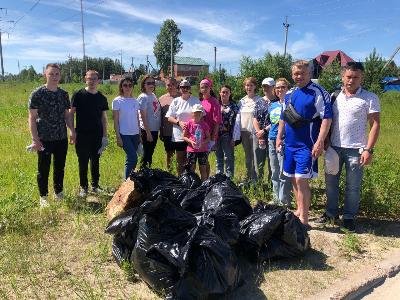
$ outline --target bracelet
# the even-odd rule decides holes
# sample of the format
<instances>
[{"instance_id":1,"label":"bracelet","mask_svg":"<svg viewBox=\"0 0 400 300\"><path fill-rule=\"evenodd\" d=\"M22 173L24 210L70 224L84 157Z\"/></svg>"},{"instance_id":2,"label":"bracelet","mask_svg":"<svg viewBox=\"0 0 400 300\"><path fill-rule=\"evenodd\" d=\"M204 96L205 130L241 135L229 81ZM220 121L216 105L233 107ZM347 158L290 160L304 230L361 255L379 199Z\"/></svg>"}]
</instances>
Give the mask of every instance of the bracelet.
<instances>
[{"instance_id":1,"label":"bracelet","mask_svg":"<svg viewBox=\"0 0 400 300\"><path fill-rule=\"evenodd\" d=\"M179 119L176 124L179 126L180 126L180 124Z\"/></svg>"}]
</instances>

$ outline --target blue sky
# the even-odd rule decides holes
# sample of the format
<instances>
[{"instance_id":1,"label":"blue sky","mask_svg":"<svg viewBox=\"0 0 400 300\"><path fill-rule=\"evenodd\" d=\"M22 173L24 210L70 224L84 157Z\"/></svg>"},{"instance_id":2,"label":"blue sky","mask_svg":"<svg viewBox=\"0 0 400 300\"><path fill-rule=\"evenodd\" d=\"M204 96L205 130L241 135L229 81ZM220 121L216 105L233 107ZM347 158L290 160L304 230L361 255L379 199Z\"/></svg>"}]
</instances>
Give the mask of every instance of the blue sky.
<instances>
[{"instance_id":1,"label":"blue sky","mask_svg":"<svg viewBox=\"0 0 400 300\"><path fill-rule=\"evenodd\" d=\"M289 25L288 51L294 58L310 59L327 50L342 50L355 60L363 60L374 48L387 59L400 44L400 29L398 25L400 13L400 0L357 0L349 1L335 0L303 1L299 0L261 1L228 1L224 0L208 1L183 1L179 0L161 1L154 1L83 0L86 50L87 56L118 58L122 49L124 67L129 68L132 56L134 65L146 62L146 55L150 55L150 60L155 66L155 59L153 55L153 43L164 19L173 18L183 33L180 37L184 47L178 55L204 58L212 67L214 59L213 46L217 46L217 62L234 75L238 70L241 56L261 57L266 51L283 53L284 43L284 28L282 24L287 16ZM21 68L33 65L39 73L47 62L58 62L67 60L68 56L82 57L82 45L79 0L0 0L0 7L8 9L0 11L0 26L2 33L4 63L5 73L18 73L18 60ZM400 66L400 53L394 60ZM15 24L8 21L20 20Z\"/></svg>"}]
</instances>

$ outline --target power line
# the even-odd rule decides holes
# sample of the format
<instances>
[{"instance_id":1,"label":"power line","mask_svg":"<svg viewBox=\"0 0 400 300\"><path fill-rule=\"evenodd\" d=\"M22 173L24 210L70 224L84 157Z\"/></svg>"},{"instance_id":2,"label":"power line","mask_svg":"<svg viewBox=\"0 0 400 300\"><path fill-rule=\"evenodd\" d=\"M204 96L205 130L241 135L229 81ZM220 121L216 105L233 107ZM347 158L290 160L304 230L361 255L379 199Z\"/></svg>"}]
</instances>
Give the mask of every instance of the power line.
<instances>
[{"instance_id":1,"label":"power line","mask_svg":"<svg viewBox=\"0 0 400 300\"><path fill-rule=\"evenodd\" d=\"M41 0L37 0L28 10L27 13L26 13L23 15L18 19L17 20L16 22L15 20L14 27L15 27L17 23L18 23L30 12L38 5Z\"/></svg>"}]
</instances>

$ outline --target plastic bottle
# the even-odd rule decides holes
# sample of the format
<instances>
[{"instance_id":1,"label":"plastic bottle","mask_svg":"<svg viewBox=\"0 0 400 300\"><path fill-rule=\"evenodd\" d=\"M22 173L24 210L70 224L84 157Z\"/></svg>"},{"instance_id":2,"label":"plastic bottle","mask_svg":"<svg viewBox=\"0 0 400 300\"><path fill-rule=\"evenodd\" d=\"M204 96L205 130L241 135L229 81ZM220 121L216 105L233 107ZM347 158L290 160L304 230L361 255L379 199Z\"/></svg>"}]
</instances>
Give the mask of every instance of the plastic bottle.
<instances>
[{"instance_id":1,"label":"plastic bottle","mask_svg":"<svg viewBox=\"0 0 400 300\"><path fill-rule=\"evenodd\" d=\"M195 138L195 149L200 149L201 142L202 138L202 132L199 124L197 124L196 127L194 136Z\"/></svg>"}]
</instances>

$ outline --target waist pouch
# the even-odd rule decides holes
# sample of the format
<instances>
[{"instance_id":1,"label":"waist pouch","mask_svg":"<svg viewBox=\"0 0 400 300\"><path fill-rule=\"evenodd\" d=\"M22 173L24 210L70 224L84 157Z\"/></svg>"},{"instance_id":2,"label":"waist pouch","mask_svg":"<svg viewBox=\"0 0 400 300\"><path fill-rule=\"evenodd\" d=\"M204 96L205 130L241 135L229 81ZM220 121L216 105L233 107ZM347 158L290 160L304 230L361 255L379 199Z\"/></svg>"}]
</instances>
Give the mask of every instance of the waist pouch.
<instances>
[{"instance_id":1,"label":"waist pouch","mask_svg":"<svg viewBox=\"0 0 400 300\"><path fill-rule=\"evenodd\" d=\"M298 114L293 105L292 105L290 101L283 112L283 117L284 121L294 128L299 128L311 122L310 121L310 120L304 118L300 115Z\"/></svg>"}]
</instances>

